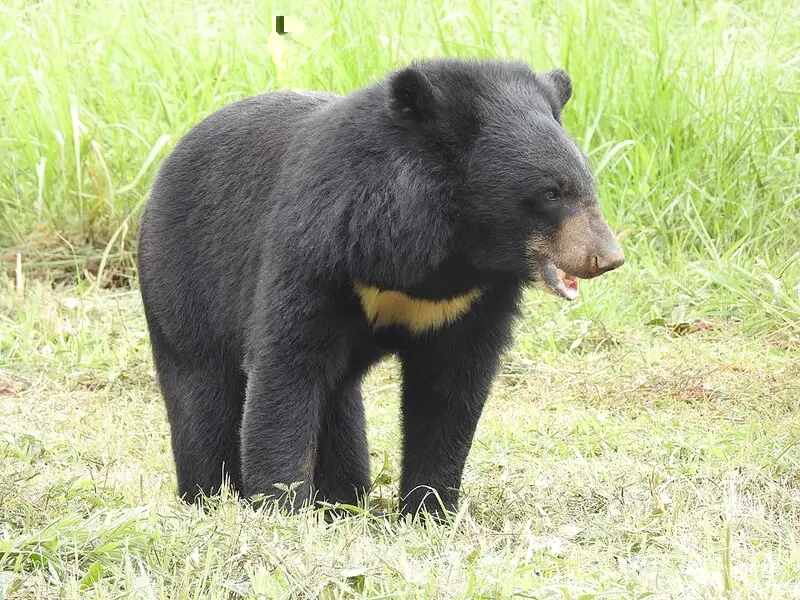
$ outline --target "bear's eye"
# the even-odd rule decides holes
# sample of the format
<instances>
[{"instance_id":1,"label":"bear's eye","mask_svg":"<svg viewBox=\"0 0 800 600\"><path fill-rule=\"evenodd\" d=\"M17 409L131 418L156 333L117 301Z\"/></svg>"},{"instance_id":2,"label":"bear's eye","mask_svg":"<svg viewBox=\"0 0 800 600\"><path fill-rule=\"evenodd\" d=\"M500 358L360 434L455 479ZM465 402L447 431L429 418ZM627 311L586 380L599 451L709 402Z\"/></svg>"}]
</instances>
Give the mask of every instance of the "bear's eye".
<instances>
[{"instance_id":1,"label":"bear's eye","mask_svg":"<svg viewBox=\"0 0 800 600\"><path fill-rule=\"evenodd\" d=\"M545 199L549 201L555 201L559 199L559 194L556 190L550 189L552 190L548 190L545 194Z\"/></svg>"}]
</instances>

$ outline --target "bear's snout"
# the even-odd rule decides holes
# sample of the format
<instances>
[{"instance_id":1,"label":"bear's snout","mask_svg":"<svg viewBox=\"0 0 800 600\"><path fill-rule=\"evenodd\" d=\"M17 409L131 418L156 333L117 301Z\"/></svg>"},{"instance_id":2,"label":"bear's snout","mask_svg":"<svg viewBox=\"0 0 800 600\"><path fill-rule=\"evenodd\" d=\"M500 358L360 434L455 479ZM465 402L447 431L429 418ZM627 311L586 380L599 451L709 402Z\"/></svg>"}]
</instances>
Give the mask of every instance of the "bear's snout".
<instances>
[{"instance_id":1,"label":"bear's snout","mask_svg":"<svg viewBox=\"0 0 800 600\"><path fill-rule=\"evenodd\" d=\"M624 253L616 237L596 204L594 204L582 209L579 213L564 220L559 228L551 256L556 264L565 271L576 277L584 279L594 278L623 265L625 261Z\"/></svg>"},{"instance_id":2,"label":"bear's snout","mask_svg":"<svg viewBox=\"0 0 800 600\"><path fill-rule=\"evenodd\" d=\"M594 255L595 270L598 276L599 275L618 268L624 264L625 258L621 248L617 247L615 250L607 254Z\"/></svg>"}]
</instances>

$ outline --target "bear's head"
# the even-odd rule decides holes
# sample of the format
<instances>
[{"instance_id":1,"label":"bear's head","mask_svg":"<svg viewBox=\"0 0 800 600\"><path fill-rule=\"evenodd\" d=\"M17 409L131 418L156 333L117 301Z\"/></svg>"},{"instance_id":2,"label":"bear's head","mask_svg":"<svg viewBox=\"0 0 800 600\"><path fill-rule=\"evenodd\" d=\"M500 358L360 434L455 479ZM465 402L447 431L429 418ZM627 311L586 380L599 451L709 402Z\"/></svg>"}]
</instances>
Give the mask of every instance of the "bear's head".
<instances>
[{"instance_id":1,"label":"bear's head","mask_svg":"<svg viewBox=\"0 0 800 600\"><path fill-rule=\"evenodd\" d=\"M537 75L523 63L500 61L466 61L447 59L413 64L389 77L388 93L390 110L396 123L409 134L410 142L438 172L447 174L450 204L446 212L454 228L457 247L478 270L512 275L527 283L539 282L552 292L570 301L578 297L578 279L595 277L624 264L624 256L617 239L601 213L595 191L594 179L584 155L561 126L561 112L572 95L572 81L565 71L557 69Z\"/></svg>"}]
</instances>

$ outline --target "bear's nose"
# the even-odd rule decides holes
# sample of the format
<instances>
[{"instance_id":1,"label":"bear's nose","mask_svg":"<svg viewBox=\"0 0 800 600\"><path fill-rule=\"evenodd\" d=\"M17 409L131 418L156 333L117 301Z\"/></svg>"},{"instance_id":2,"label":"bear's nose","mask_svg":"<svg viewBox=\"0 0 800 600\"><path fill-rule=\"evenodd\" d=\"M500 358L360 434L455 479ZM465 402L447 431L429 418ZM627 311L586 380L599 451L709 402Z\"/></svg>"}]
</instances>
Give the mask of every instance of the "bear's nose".
<instances>
[{"instance_id":1,"label":"bear's nose","mask_svg":"<svg viewBox=\"0 0 800 600\"><path fill-rule=\"evenodd\" d=\"M596 271L600 274L616 269L623 265L625 261L624 253L618 248L613 252L606 255L594 255L594 264Z\"/></svg>"}]
</instances>

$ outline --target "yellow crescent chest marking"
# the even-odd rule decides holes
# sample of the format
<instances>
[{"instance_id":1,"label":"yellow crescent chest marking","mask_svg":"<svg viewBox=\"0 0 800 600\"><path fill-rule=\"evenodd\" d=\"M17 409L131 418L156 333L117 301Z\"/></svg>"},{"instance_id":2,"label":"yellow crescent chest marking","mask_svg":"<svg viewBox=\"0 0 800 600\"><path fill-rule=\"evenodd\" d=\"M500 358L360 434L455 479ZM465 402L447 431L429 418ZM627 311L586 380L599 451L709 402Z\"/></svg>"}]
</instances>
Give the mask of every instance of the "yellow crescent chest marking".
<instances>
[{"instance_id":1,"label":"yellow crescent chest marking","mask_svg":"<svg viewBox=\"0 0 800 600\"><path fill-rule=\"evenodd\" d=\"M482 290L474 289L462 295L444 300L432 300L415 298L398 291L386 290L382 291L375 287L357 284L355 288L369 322L376 328L397 325L404 326L415 333L437 328L454 321L465 314L482 294Z\"/></svg>"}]
</instances>

